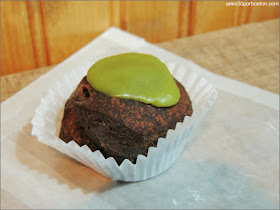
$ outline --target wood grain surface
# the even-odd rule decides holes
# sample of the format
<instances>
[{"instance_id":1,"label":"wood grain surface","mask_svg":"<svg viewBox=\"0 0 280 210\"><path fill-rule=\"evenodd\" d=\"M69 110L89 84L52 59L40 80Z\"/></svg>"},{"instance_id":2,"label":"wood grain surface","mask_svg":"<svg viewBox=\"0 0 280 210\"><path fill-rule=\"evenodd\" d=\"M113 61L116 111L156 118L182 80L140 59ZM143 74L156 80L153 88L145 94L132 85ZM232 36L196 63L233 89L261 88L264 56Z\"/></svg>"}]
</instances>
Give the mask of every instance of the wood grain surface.
<instances>
[{"instance_id":1,"label":"wood grain surface","mask_svg":"<svg viewBox=\"0 0 280 210\"><path fill-rule=\"evenodd\" d=\"M279 94L279 20L273 20L260 23L255 23L208 33L174 40L157 44L158 46L166 49L176 54L188 59L217 74L226 76L270 91ZM51 69L52 66L33 70L1 77L1 101L5 100L42 75Z\"/></svg>"},{"instance_id":2,"label":"wood grain surface","mask_svg":"<svg viewBox=\"0 0 280 210\"><path fill-rule=\"evenodd\" d=\"M147 41L154 42L160 42L172 39L177 38L178 34L178 15L180 1L177 1L172 2L170 1L129 1L126 4L125 16L126 22L126 26L124 29L131 33L136 34L142 37L147 37Z\"/></svg>"},{"instance_id":3,"label":"wood grain surface","mask_svg":"<svg viewBox=\"0 0 280 210\"><path fill-rule=\"evenodd\" d=\"M238 24L238 15L241 7L227 6L225 1L196 1L192 4L196 4L193 7L193 20L192 27L190 30L190 35L204 33L206 32L230 27L235 26Z\"/></svg>"},{"instance_id":4,"label":"wood grain surface","mask_svg":"<svg viewBox=\"0 0 280 210\"><path fill-rule=\"evenodd\" d=\"M34 51L32 45L32 39L28 18L28 14L25 2L21 1L15 1L11 2L5 1L1 1L1 75L5 75L21 71L24 69L31 69L35 68L35 62Z\"/></svg>"},{"instance_id":5,"label":"wood grain surface","mask_svg":"<svg viewBox=\"0 0 280 210\"><path fill-rule=\"evenodd\" d=\"M55 64L60 62L89 42L95 37L99 35L111 25L110 10L110 1L66 1L42 1L41 3L43 14L43 19L45 31L47 50L48 56L51 64Z\"/></svg>"},{"instance_id":6,"label":"wood grain surface","mask_svg":"<svg viewBox=\"0 0 280 210\"><path fill-rule=\"evenodd\" d=\"M226 6L226 3L232 1L0 1L1 5L1 76L30 69L57 64L85 45L91 40L107 29L111 26L119 27L136 35L141 36L153 43L157 43L174 39L207 32L251 22L256 22L279 17L279 6L270 7L266 6L245 7L239 6Z\"/></svg>"},{"instance_id":7,"label":"wood grain surface","mask_svg":"<svg viewBox=\"0 0 280 210\"><path fill-rule=\"evenodd\" d=\"M257 22L270 19L279 17L279 6L270 6L264 7L254 6L256 7L251 7L249 13L248 18L248 22Z\"/></svg>"},{"instance_id":8,"label":"wood grain surface","mask_svg":"<svg viewBox=\"0 0 280 210\"><path fill-rule=\"evenodd\" d=\"M32 45L31 47L33 48L34 56L35 68L41 67L42 66L46 66L50 64L49 58L47 56L47 51L45 39L44 28L42 22L42 16L40 2L38 1L25 1L28 13L29 27L31 35L32 41Z\"/></svg>"}]
</instances>

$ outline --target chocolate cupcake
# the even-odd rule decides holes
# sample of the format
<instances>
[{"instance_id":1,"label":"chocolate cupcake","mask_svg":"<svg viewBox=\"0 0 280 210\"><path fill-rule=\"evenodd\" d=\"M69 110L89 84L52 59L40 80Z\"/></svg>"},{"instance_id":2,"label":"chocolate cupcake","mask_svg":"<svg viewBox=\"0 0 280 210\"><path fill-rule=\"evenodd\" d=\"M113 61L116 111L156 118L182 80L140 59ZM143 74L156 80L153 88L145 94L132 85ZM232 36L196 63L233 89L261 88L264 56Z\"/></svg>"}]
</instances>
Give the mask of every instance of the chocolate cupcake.
<instances>
[{"instance_id":1,"label":"chocolate cupcake","mask_svg":"<svg viewBox=\"0 0 280 210\"><path fill-rule=\"evenodd\" d=\"M176 83L180 91L180 100L174 106L168 107L159 107L132 100L111 97L95 90L88 82L86 77L84 77L74 92L68 100L65 105L64 115L59 137L67 143L73 139L79 146L87 145L93 152L99 149L106 158L113 157L120 165L123 160L127 159L136 164L136 159L139 154L147 156L148 148L152 146L156 147L158 139L166 136L167 130L175 128L177 122L183 122L185 116L192 116L192 110L191 102L187 93L183 86L177 80Z\"/></svg>"},{"instance_id":2,"label":"chocolate cupcake","mask_svg":"<svg viewBox=\"0 0 280 210\"><path fill-rule=\"evenodd\" d=\"M36 109L35 114L31 122L33 126L32 135L37 136L38 140L73 158L103 175L115 180L131 182L145 180L160 174L171 166L184 150L192 129L203 117L217 97L217 92L211 84L190 68L172 63L166 63L167 68L177 80L172 79L179 92L179 99L172 105L168 101L169 106L159 107L157 102L153 104L135 100L131 99L114 97L104 93L91 85L85 77L93 63L89 63L67 72L65 77L58 79L57 84L52 87Z\"/></svg>"}]
</instances>

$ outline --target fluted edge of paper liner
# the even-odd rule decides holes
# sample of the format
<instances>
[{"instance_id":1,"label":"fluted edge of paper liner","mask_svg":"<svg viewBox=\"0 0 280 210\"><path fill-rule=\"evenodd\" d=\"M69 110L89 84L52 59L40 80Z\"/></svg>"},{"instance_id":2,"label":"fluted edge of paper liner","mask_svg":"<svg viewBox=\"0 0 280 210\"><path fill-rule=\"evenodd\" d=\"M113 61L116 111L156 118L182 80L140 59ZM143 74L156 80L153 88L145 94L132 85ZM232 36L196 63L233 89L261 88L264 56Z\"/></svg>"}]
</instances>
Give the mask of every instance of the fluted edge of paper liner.
<instances>
[{"instance_id":1,"label":"fluted edge of paper liner","mask_svg":"<svg viewBox=\"0 0 280 210\"><path fill-rule=\"evenodd\" d=\"M192 117L186 116L183 122L177 122L175 129L169 129L165 138L159 138L157 147L149 147L147 157L141 154L137 156L136 164L134 164L126 158L119 167L113 157L105 158L99 150L93 152L85 145L81 147L73 140L67 143L59 139L58 135L60 128L65 103L93 63L89 62L83 66L74 69L62 79L58 81L54 87L48 91L47 95L41 99L40 105L36 108L34 117L31 122L33 126L32 131L32 135L36 136L40 142L44 143L73 158L103 175L115 180L130 182L145 180L155 176L161 173L170 167L180 155L185 148L190 133L192 129L204 116L217 98L217 91L210 83L196 72L176 63L169 62L165 62L170 72L186 89L191 99L194 112Z\"/></svg>"}]
</instances>

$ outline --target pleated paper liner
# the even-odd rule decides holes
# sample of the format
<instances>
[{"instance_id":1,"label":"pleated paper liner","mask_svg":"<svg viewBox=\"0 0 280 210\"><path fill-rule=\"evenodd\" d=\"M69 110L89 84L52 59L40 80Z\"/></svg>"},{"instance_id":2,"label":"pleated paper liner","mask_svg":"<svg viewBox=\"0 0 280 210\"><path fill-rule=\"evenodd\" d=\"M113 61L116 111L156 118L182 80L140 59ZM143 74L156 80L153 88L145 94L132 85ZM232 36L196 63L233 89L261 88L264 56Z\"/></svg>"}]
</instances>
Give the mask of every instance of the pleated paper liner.
<instances>
[{"instance_id":1,"label":"pleated paper liner","mask_svg":"<svg viewBox=\"0 0 280 210\"><path fill-rule=\"evenodd\" d=\"M67 143L59 139L59 133L64 110L65 103L93 63L89 63L71 71L55 85L42 100L40 104L35 111L35 114L31 122L33 126L32 131L32 135L36 136L40 142L44 143L73 158L103 175L115 180L130 182L145 180L155 176L161 173L170 167L180 155L185 148L190 132L203 117L217 98L217 92L213 86L205 79L201 77L198 73L175 63L167 62L166 64L171 73L186 89L191 99L194 112L192 117L185 116L183 123L178 122L175 129L169 129L165 138L159 138L157 147L149 147L147 157L143 155L139 154L137 158L136 164L134 164L126 158L119 167L113 157L105 158L99 150L93 152L85 145L81 147L73 140Z\"/></svg>"}]
</instances>

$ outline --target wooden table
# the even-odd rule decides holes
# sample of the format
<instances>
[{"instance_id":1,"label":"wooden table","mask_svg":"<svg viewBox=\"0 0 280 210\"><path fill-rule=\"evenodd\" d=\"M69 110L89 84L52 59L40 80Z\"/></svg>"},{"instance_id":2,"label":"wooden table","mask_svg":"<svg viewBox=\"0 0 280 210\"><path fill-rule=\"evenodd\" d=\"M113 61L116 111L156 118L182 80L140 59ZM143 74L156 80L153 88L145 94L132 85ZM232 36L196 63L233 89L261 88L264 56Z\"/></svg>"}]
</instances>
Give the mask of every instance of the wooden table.
<instances>
[{"instance_id":1,"label":"wooden table","mask_svg":"<svg viewBox=\"0 0 280 210\"><path fill-rule=\"evenodd\" d=\"M214 73L226 76L267 90L279 94L279 19L276 19L268 21L249 24L227 29L174 40L157 44L156 45L192 61ZM1 102L5 100L30 83L35 80L40 76L49 71L54 66L52 66L1 77Z\"/></svg>"}]
</instances>

